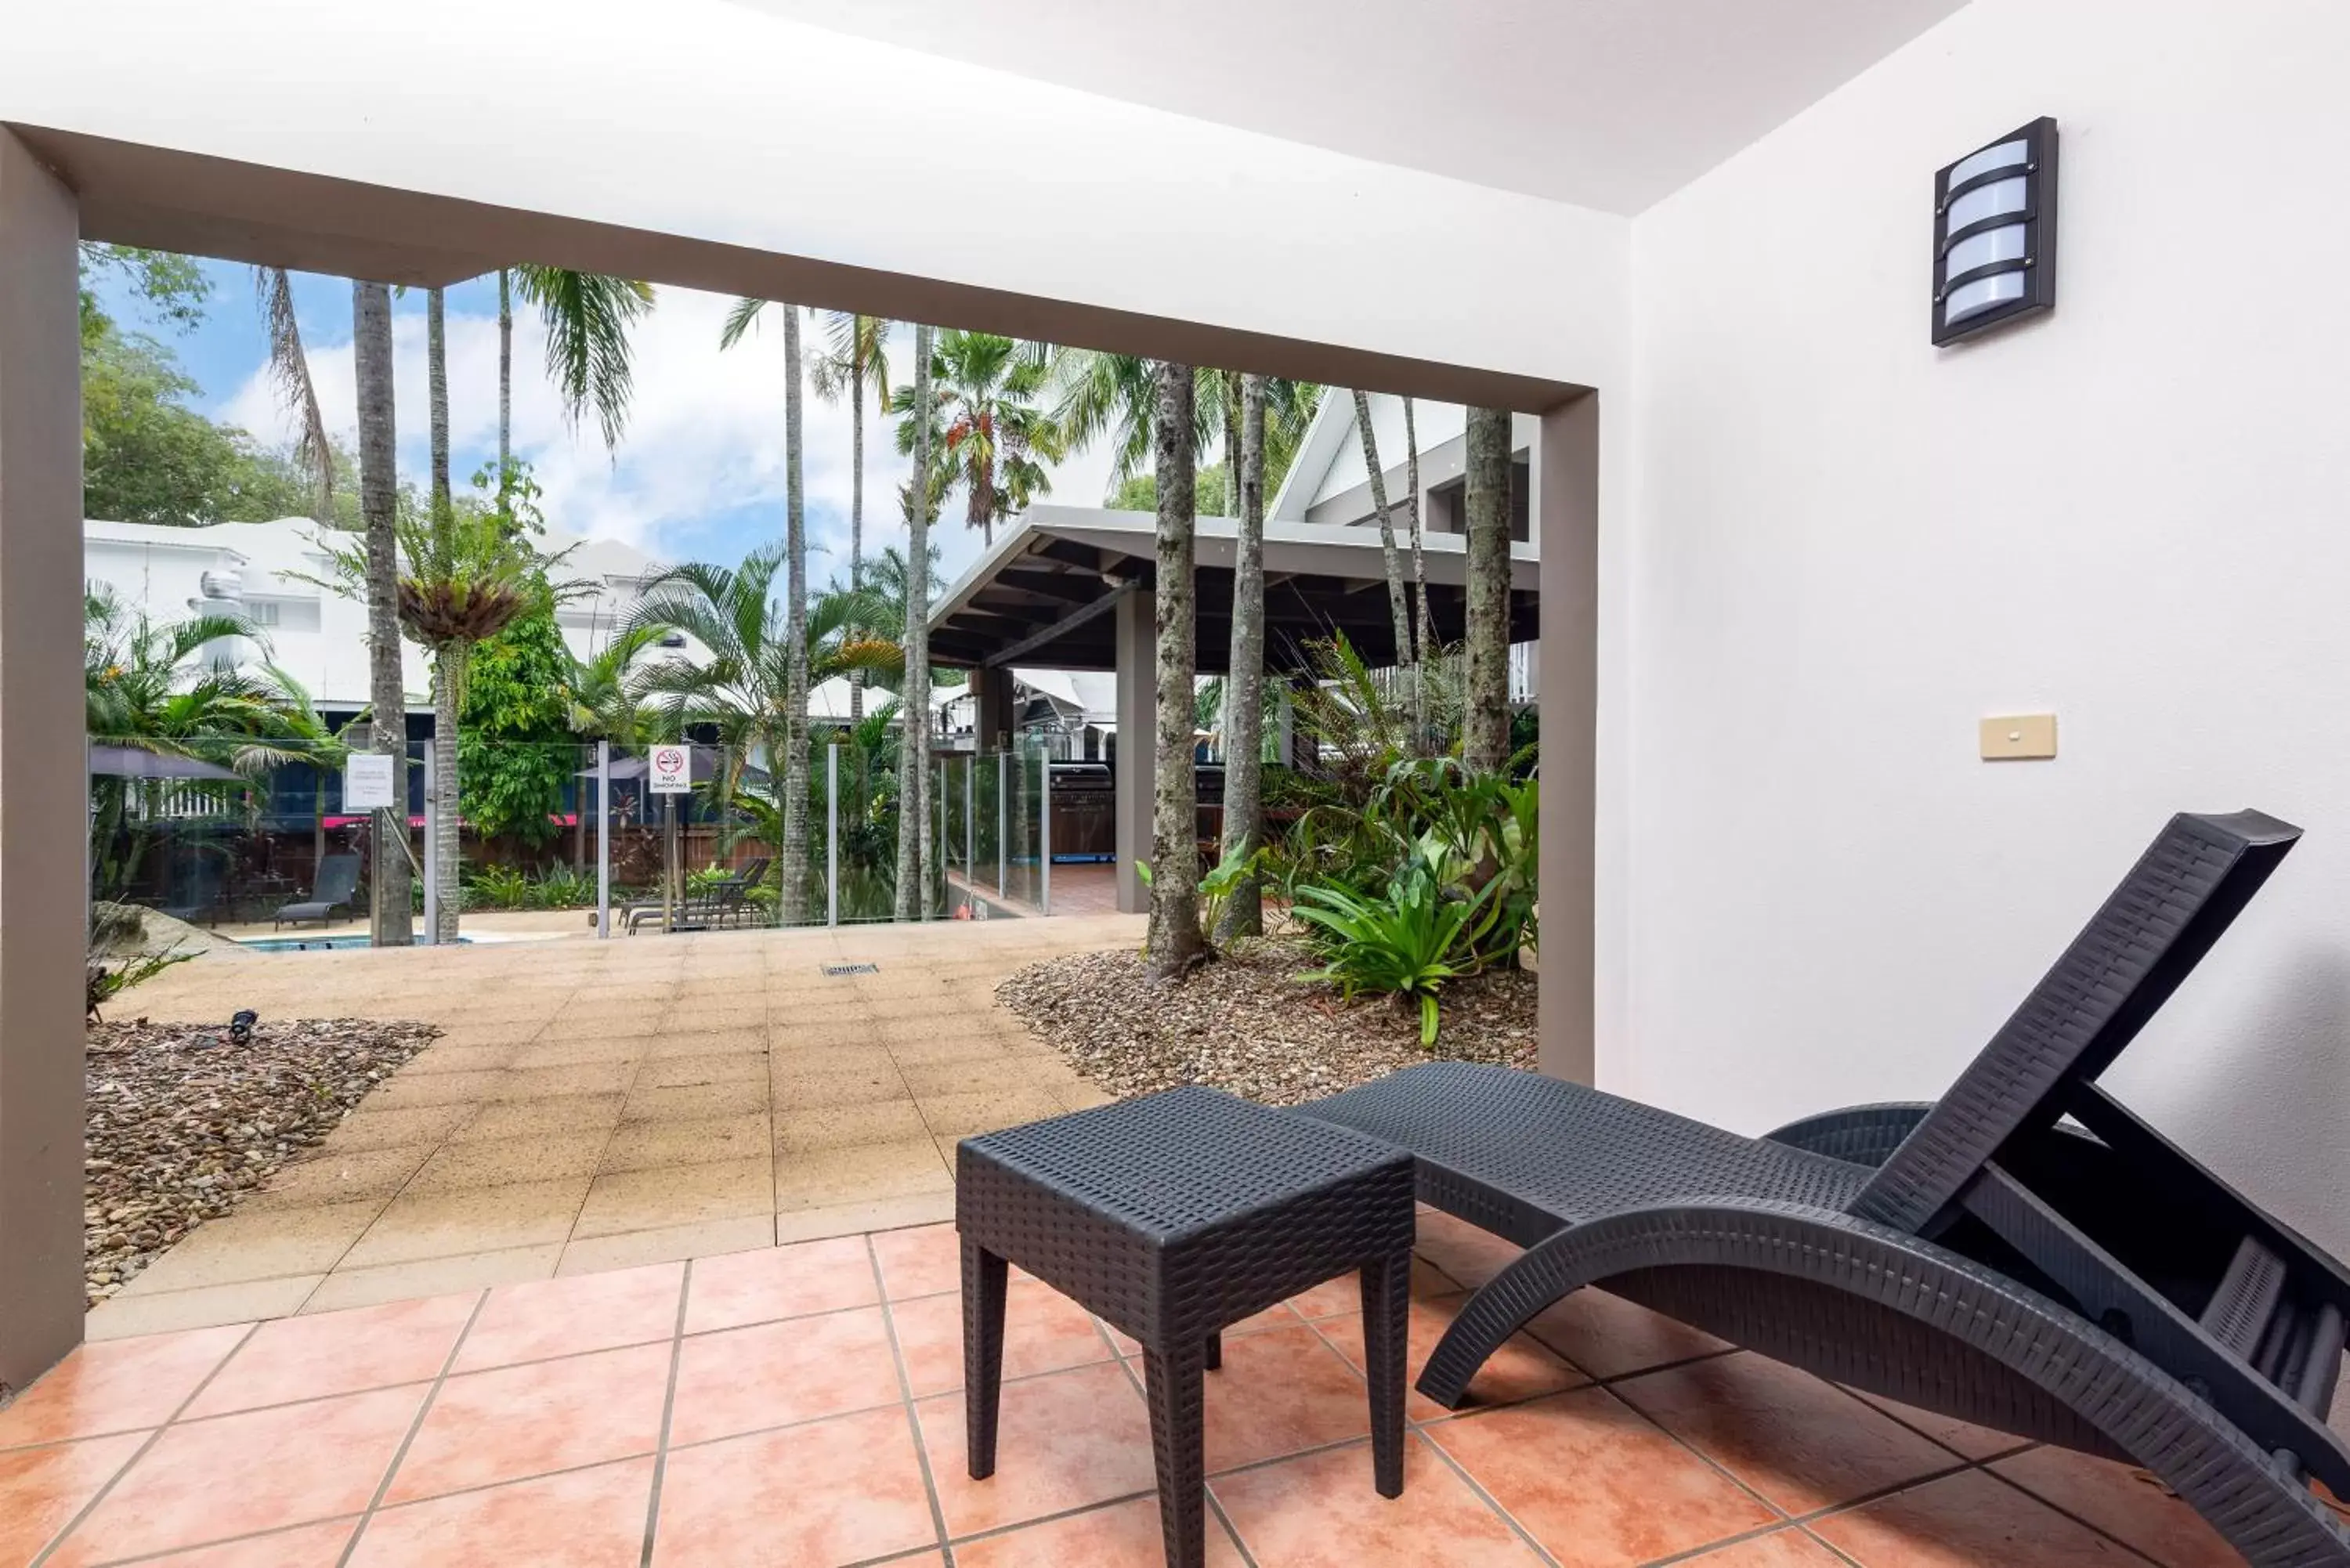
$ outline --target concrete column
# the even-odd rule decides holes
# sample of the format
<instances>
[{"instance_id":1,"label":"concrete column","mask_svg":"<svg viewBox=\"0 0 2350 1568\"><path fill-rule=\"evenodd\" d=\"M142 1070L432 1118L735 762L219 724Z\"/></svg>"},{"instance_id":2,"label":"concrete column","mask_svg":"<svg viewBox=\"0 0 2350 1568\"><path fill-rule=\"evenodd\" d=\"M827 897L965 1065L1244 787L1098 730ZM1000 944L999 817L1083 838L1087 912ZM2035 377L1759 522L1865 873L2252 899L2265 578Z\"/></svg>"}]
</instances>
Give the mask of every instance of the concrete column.
<instances>
[{"instance_id":1,"label":"concrete column","mask_svg":"<svg viewBox=\"0 0 2350 1568\"><path fill-rule=\"evenodd\" d=\"M81 987L87 935L87 791L84 710L78 669L82 576L78 216L74 196L0 127L0 1388L21 1389L78 1345L83 1334L84 1064Z\"/></svg>"},{"instance_id":2,"label":"concrete column","mask_svg":"<svg viewBox=\"0 0 2350 1568\"><path fill-rule=\"evenodd\" d=\"M1115 806L1118 909L1124 913L1148 913L1149 895L1135 867L1149 857L1152 842L1156 719L1156 658L1155 593L1146 588L1125 592L1115 607L1117 662L1117 735L1115 777Z\"/></svg>"},{"instance_id":3,"label":"concrete column","mask_svg":"<svg viewBox=\"0 0 2350 1568\"><path fill-rule=\"evenodd\" d=\"M976 747L982 753L1007 749L1015 721L1013 676L1010 668L983 668L972 671L972 680L974 695Z\"/></svg>"},{"instance_id":4,"label":"concrete column","mask_svg":"<svg viewBox=\"0 0 2350 1568\"><path fill-rule=\"evenodd\" d=\"M1595 950L1598 659L1598 394L1593 393L1544 413L1532 467L1541 559L1538 671L1542 756L1540 793L1538 1065L1545 1074L1589 1085L1595 1072Z\"/></svg>"}]
</instances>

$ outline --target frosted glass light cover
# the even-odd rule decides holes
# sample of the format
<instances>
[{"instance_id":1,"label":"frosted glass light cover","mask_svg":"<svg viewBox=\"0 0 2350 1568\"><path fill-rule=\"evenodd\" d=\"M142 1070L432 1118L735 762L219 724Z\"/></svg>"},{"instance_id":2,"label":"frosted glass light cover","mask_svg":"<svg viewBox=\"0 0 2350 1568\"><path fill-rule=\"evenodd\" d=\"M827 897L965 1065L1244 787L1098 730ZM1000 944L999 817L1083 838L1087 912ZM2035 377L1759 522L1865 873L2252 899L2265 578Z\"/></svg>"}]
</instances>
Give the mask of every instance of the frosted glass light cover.
<instances>
[{"instance_id":1,"label":"frosted glass light cover","mask_svg":"<svg viewBox=\"0 0 2350 1568\"><path fill-rule=\"evenodd\" d=\"M2026 224L2019 223L1974 234L1954 244L1947 254L1945 275L1953 276L1991 263L2022 259L2025 254Z\"/></svg>"},{"instance_id":2,"label":"frosted glass light cover","mask_svg":"<svg viewBox=\"0 0 2350 1568\"><path fill-rule=\"evenodd\" d=\"M2022 298L2024 293L2026 274L2019 271L1992 275L1950 290L1944 302L1943 321L1947 325L1955 323L1999 305Z\"/></svg>"},{"instance_id":3,"label":"frosted glass light cover","mask_svg":"<svg viewBox=\"0 0 2350 1568\"><path fill-rule=\"evenodd\" d=\"M1942 231L1947 235L1973 223L1997 216L2025 211L2028 182L2020 176L2003 180L1970 191L1950 204Z\"/></svg>"},{"instance_id":4,"label":"frosted glass light cover","mask_svg":"<svg viewBox=\"0 0 2350 1568\"><path fill-rule=\"evenodd\" d=\"M1976 176L2000 168L2023 164L2028 160L2028 143L2020 138L1988 148L1961 161L1950 168L1947 182L1949 187L1955 187Z\"/></svg>"}]
</instances>

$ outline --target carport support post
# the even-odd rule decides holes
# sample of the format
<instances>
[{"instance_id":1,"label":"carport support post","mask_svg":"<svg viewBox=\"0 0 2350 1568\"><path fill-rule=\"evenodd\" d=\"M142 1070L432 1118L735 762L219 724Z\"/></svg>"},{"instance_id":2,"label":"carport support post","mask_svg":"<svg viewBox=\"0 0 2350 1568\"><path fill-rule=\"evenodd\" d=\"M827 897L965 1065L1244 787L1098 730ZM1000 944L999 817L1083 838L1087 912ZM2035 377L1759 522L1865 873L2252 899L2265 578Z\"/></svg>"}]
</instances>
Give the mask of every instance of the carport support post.
<instances>
[{"instance_id":1,"label":"carport support post","mask_svg":"<svg viewBox=\"0 0 2350 1568\"><path fill-rule=\"evenodd\" d=\"M1532 468L1538 509L1540 632L1537 680L1543 753L1540 778L1538 1066L1546 1075L1590 1085L1596 1071L1598 701L1598 529L1599 398L1592 392L1543 413Z\"/></svg>"},{"instance_id":2,"label":"carport support post","mask_svg":"<svg viewBox=\"0 0 2350 1568\"><path fill-rule=\"evenodd\" d=\"M1155 592L1139 587L1122 591L1115 609L1117 736L1114 804L1117 903L1120 913L1148 913L1149 895L1136 867L1147 858L1152 839L1156 722L1156 660Z\"/></svg>"},{"instance_id":3,"label":"carport support post","mask_svg":"<svg viewBox=\"0 0 2350 1568\"><path fill-rule=\"evenodd\" d=\"M1008 750L1014 725L1014 679L1010 668L983 666L972 672L975 707L975 752L981 754Z\"/></svg>"},{"instance_id":4,"label":"carport support post","mask_svg":"<svg viewBox=\"0 0 2350 1568\"><path fill-rule=\"evenodd\" d=\"M75 196L0 127L0 1389L23 1389L83 1338L84 1051L80 988L86 957L88 806L83 701L77 675L82 577L78 216Z\"/></svg>"},{"instance_id":5,"label":"carport support post","mask_svg":"<svg viewBox=\"0 0 2350 1568\"><path fill-rule=\"evenodd\" d=\"M598 935L599 940L608 939L610 929L610 847L609 836L610 815L610 744L608 739L599 739L597 743L597 774Z\"/></svg>"}]
</instances>

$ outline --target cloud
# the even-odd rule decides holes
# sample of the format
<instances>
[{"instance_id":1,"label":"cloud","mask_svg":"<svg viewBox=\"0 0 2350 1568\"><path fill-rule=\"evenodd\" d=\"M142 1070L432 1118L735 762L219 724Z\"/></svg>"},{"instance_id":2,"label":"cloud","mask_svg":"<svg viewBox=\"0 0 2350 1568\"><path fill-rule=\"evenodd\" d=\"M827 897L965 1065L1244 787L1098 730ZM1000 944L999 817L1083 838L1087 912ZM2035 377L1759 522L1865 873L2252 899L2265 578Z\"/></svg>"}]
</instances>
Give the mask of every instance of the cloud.
<instances>
[{"instance_id":1,"label":"cloud","mask_svg":"<svg viewBox=\"0 0 2350 1568\"><path fill-rule=\"evenodd\" d=\"M686 551L733 556L785 531L783 327L775 308L735 348L721 351L718 337L731 297L666 286L635 332L635 389L629 425L616 453L608 456L592 425L570 430L544 369L544 337L533 310L517 311L515 337L514 445L545 491L544 506L552 526L586 536L617 538L667 559ZM806 508L815 581L846 570L853 462L850 410L810 397L803 403ZM452 309L447 325L452 456L456 484L495 458L497 380L495 317ZM398 300L394 324L395 405L401 474L421 483L428 468L424 315L419 295ZM895 451L893 425L868 404L866 424L866 546L868 554L904 537L895 497L910 463ZM312 332L307 351L328 428L355 441L355 377L348 322L338 334ZM259 366L213 412L266 440L288 440L293 430ZM1055 468L1054 500L1094 504L1103 495L1112 458L1101 446ZM952 501L938 532L949 578L978 554L978 535L962 525ZM902 379L911 358L911 328L900 328L891 345L893 369ZM803 350L811 356L821 344L821 323L804 317Z\"/></svg>"}]
</instances>

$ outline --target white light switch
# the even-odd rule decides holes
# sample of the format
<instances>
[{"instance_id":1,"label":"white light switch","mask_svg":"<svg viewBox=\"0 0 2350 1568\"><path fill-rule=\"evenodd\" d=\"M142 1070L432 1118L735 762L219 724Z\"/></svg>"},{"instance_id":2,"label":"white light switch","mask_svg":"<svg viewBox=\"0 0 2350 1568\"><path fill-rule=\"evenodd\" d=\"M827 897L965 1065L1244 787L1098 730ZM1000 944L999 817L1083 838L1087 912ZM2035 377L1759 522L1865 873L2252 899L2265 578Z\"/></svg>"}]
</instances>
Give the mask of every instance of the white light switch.
<instances>
[{"instance_id":1,"label":"white light switch","mask_svg":"<svg viewBox=\"0 0 2350 1568\"><path fill-rule=\"evenodd\" d=\"M1982 718L1979 727L1981 757L1988 761L2038 760L2053 759L2057 754L2056 721L2054 714L2036 714Z\"/></svg>"}]
</instances>

